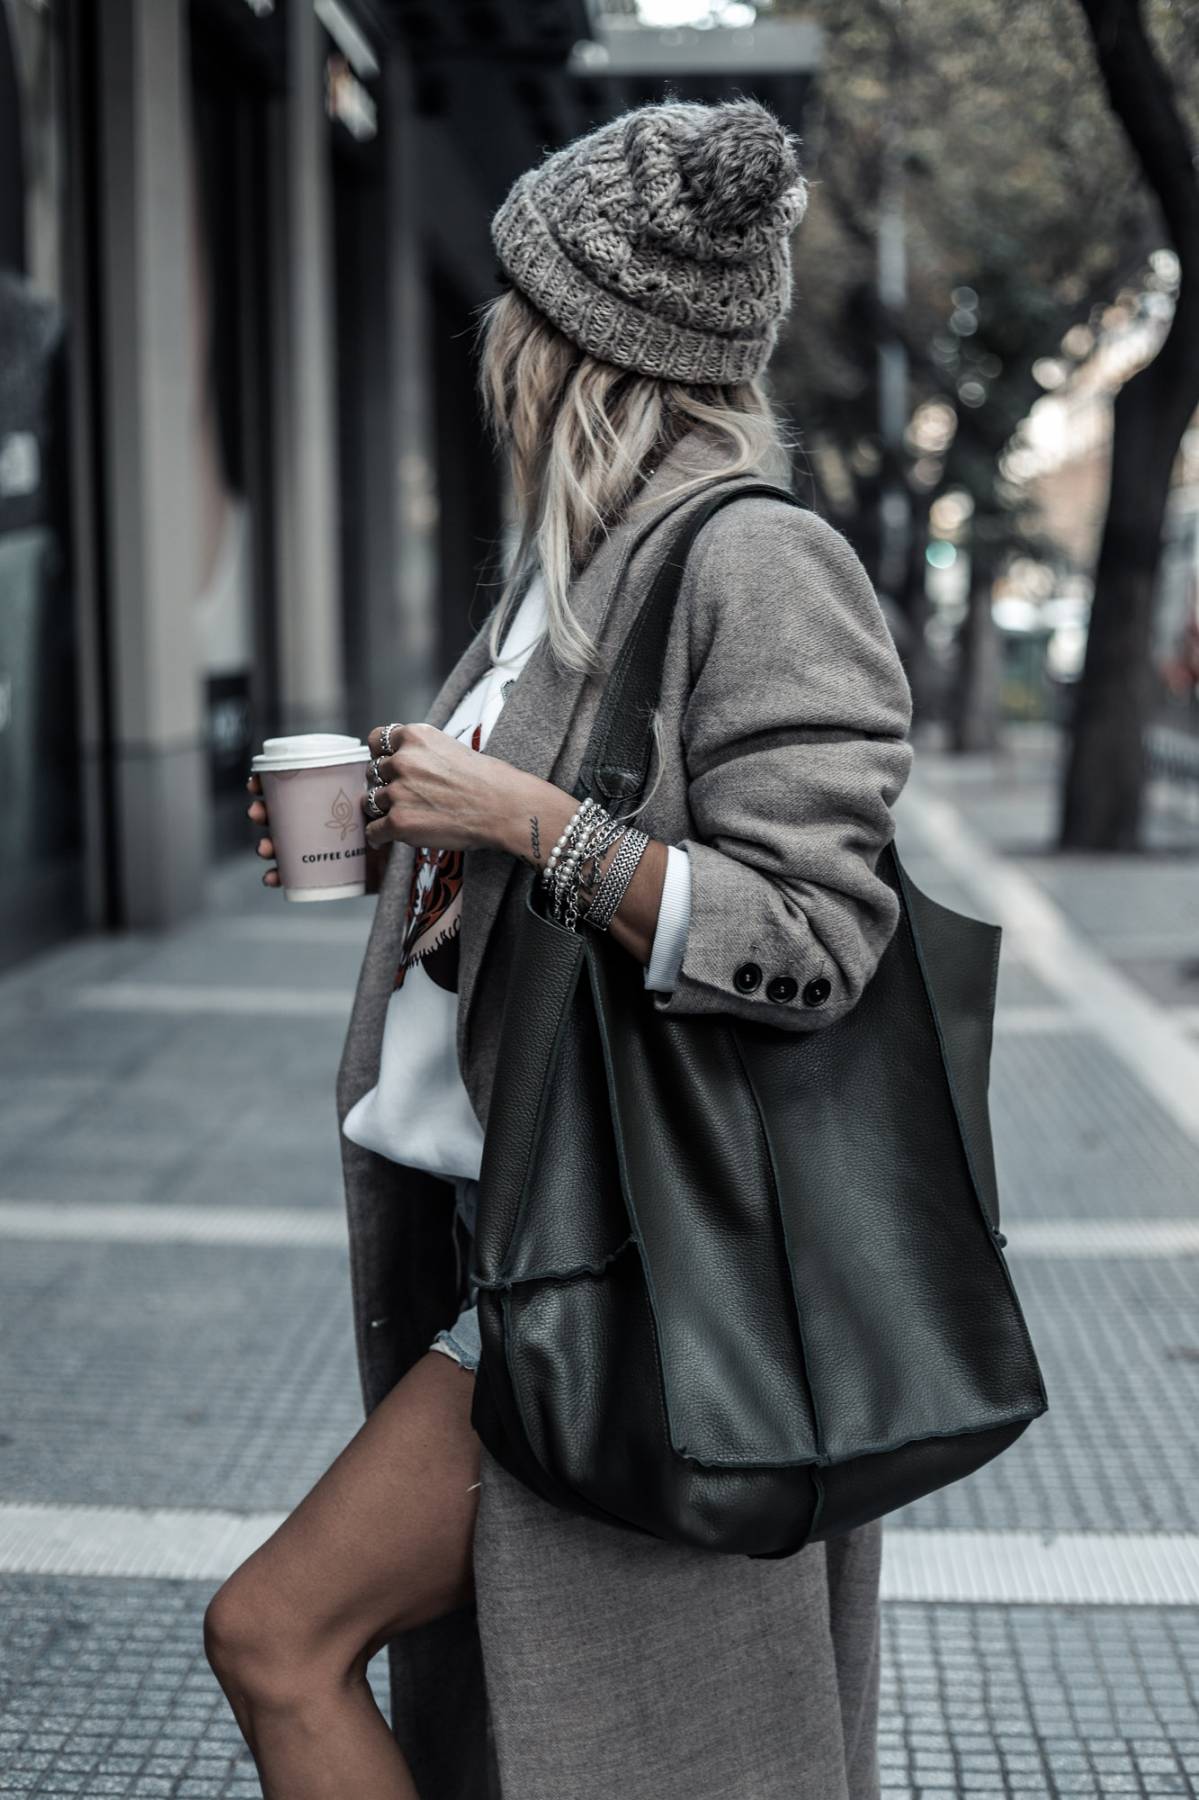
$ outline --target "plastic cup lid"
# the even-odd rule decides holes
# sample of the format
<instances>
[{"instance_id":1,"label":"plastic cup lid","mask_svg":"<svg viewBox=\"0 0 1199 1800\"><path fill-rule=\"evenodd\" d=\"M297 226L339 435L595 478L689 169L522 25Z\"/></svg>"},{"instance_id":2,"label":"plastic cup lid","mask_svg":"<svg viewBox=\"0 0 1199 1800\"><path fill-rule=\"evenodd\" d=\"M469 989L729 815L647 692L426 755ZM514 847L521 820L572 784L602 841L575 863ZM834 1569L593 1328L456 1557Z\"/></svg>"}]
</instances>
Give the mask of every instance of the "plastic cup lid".
<instances>
[{"instance_id":1,"label":"plastic cup lid","mask_svg":"<svg viewBox=\"0 0 1199 1800\"><path fill-rule=\"evenodd\" d=\"M265 739L261 753L252 758L252 769L257 772L291 768L331 766L369 760L369 748L358 739L350 735L331 733L310 733Z\"/></svg>"}]
</instances>

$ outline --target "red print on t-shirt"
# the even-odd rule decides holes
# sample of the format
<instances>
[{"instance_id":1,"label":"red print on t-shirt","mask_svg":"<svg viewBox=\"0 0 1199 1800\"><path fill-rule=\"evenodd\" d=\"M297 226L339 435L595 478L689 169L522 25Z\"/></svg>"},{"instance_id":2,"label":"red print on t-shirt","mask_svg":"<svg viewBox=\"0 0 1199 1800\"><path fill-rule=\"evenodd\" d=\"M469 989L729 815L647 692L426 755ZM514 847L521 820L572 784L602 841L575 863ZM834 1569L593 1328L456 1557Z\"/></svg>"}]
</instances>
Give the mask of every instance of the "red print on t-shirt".
<instances>
[{"instance_id":1,"label":"red print on t-shirt","mask_svg":"<svg viewBox=\"0 0 1199 1800\"><path fill-rule=\"evenodd\" d=\"M423 846L417 850L409 892L400 957L393 987L402 988L408 967L419 960L431 980L448 992L457 992L462 895L463 853L460 849L445 850ZM481 749L482 722L472 729L468 740L472 749Z\"/></svg>"}]
</instances>

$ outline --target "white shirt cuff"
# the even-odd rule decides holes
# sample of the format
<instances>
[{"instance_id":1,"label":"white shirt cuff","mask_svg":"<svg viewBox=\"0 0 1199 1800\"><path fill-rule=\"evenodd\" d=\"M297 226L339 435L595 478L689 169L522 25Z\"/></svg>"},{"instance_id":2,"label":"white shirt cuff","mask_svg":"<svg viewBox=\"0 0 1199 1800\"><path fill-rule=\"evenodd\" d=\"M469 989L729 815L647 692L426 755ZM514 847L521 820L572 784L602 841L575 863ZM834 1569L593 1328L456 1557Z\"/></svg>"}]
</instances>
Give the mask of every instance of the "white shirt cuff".
<instances>
[{"instance_id":1,"label":"white shirt cuff","mask_svg":"<svg viewBox=\"0 0 1199 1800\"><path fill-rule=\"evenodd\" d=\"M691 881L689 858L686 851L676 846L667 846L668 859L650 960L645 970L644 984L647 989L672 993L678 979L684 954L690 919Z\"/></svg>"}]
</instances>

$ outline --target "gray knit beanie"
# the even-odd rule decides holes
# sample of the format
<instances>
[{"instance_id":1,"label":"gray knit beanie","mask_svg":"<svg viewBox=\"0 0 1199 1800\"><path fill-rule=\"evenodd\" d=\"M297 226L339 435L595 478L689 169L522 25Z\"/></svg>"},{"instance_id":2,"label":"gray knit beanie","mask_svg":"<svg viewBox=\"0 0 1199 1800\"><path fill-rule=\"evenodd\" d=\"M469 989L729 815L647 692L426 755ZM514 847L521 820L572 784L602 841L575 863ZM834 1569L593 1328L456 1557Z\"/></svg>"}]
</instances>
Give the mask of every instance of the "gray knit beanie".
<instances>
[{"instance_id":1,"label":"gray knit beanie","mask_svg":"<svg viewBox=\"0 0 1199 1800\"><path fill-rule=\"evenodd\" d=\"M509 280L572 341L601 360L657 377L691 383L731 383L758 375L768 361L791 294L789 238L806 208L807 188L797 169L797 142L771 113L752 99L719 104L663 103L631 111L556 152L517 180L492 221L492 237L502 270Z\"/></svg>"}]
</instances>

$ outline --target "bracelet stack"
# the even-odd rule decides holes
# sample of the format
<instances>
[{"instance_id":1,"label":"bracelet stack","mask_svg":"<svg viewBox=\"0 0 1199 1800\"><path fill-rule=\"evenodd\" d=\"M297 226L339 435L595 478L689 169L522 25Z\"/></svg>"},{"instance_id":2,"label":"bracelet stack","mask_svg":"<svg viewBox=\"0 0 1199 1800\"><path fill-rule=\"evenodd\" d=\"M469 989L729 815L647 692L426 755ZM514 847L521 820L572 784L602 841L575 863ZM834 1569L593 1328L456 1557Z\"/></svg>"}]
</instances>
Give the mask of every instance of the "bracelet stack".
<instances>
[{"instance_id":1,"label":"bracelet stack","mask_svg":"<svg viewBox=\"0 0 1199 1800\"><path fill-rule=\"evenodd\" d=\"M650 840L647 832L621 825L589 796L581 802L549 855L541 876L554 917L574 931L578 929L581 902L585 902L582 916L598 930L607 930ZM596 877L605 854L617 843L618 847L596 888Z\"/></svg>"}]
</instances>

